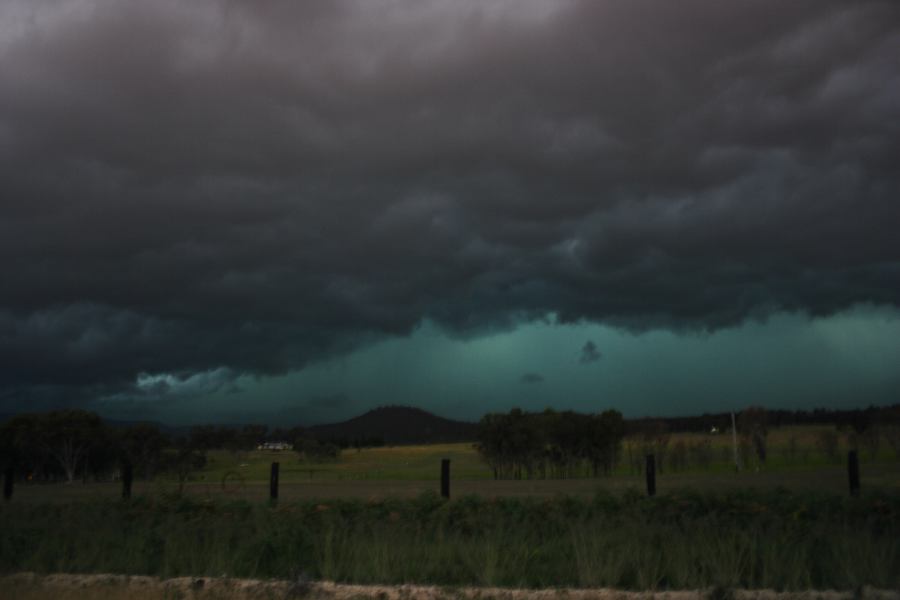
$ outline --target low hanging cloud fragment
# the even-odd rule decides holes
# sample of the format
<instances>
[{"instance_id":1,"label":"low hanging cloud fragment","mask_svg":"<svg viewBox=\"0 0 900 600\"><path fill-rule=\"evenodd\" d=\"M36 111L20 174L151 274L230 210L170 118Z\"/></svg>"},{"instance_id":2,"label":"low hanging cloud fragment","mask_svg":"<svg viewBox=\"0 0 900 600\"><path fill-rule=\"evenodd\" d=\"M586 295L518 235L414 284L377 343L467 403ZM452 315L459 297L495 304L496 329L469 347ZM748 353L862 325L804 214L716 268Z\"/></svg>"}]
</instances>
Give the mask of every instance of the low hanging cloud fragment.
<instances>
[{"instance_id":1,"label":"low hanging cloud fragment","mask_svg":"<svg viewBox=\"0 0 900 600\"><path fill-rule=\"evenodd\" d=\"M823 316L859 303L900 306L900 174L900 68L900 5L893 0L635 1L569 0L561 2L326 1L257 3L93 0L70 5L8 0L0 12L0 255L5 263L0 291L0 396L9 406L89 402L91 398L140 391L140 373L170 374L181 382L223 368L236 375L285 373L386 336L409 334L424 318L462 335L554 314L560 322L598 321L631 329L716 330L784 310Z\"/></svg>"},{"instance_id":2,"label":"low hanging cloud fragment","mask_svg":"<svg viewBox=\"0 0 900 600\"><path fill-rule=\"evenodd\" d=\"M530 373L532 372L523 374L520 378L520 381L525 384L538 384L544 382L545 378L541 375L537 373Z\"/></svg>"},{"instance_id":3,"label":"low hanging cloud fragment","mask_svg":"<svg viewBox=\"0 0 900 600\"><path fill-rule=\"evenodd\" d=\"M579 362L583 364L588 364L596 362L603 356L593 341L588 340L581 349L581 352Z\"/></svg>"}]
</instances>

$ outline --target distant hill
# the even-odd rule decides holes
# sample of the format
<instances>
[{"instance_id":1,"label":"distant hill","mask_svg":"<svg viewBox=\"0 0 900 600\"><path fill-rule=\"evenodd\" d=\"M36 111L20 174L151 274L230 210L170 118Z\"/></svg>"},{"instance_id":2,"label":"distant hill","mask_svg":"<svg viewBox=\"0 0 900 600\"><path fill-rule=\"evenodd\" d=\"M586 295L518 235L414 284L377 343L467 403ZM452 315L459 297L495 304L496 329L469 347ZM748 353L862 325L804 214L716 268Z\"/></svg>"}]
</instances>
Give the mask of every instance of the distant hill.
<instances>
[{"instance_id":1,"label":"distant hill","mask_svg":"<svg viewBox=\"0 0 900 600\"><path fill-rule=\"evenodd\" d=\"M405 406L386 406L371 410L357 417L339 423L318 425L308 428L321 440L351 440L365 438L380 438L387 444L446 443L451 442L472 441L476 439L477 427L475 423L452 420L438 416L421 409Z\"/></svg>"}]
</instances>

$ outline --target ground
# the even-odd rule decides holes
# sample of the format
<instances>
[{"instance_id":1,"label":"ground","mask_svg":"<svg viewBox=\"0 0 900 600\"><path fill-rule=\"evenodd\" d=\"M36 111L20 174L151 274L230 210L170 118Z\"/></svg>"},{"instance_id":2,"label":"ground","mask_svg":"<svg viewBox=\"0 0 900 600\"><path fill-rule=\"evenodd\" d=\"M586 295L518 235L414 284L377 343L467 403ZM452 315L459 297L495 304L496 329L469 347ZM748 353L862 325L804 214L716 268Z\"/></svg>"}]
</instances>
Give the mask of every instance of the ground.
<instances>
[{"instance_id":1,"label":"ground","mask_svg":"<svg viewBox=\"0 0 900 600\"><path fill-rule=\"evenodd\" d=\"M44 600L51 597L55 600L227 600L289 600L303 598L312 600L634 600L778 600L900 600L900 592L867 588L846 592L825 591L777 592L769 590L723 590L715 589L687 591L637 592L603 589L567 589L521 590L501 588L446 588L431 586L367 586L334 584L329 582L267 581L218 578L179 578L164 580L155 577L102 575L67 575L39 576L32 574L19 574L0 578L0 600Z\"/></svg>"},{"instance_id":2,"label":"ground","mask_svg":"<svg viewBox=\"0 0 900 600\"><path fill-rule=\"evenodd\" d=\"M195 474L185 487L186 492L195 496L222 496L253 500L268 499L270 464L275 461L280 463L280 499L287 501L306 498L354 497L359 498L412 497L429 490L438 491L441 459L451 459L451 495L517 496L594 495L598 490L619 491L629 488L644 490L644 476L632 471L625 459L611 477L549 480L493 481L491 469L480 459L473 442L465 443L404 446L344 450L337 462L305 463L292 451L209 452L207 467ZM658 493L687 488L700 491L784 487L798 491L817 490L844 494L848 486L846 466L847 441L843 435L837 460L828 460L817 447L816 439L819 432L835 429L829 426L774 427L768 438L769 454L766 466L734 472L730 434L679 433L671 436L670 449L681 441L690 444L709 440L713 447L714 463L707 469L690 468L676 473L666 468L657 476ZM90 483L67 485L18 485L14 493L17 501L65 500L116 496L122 492L119 483ZM876 456L860 453L862 489L900 490L900 463L892 450L883 443ZM171 479L159 478L153 482L135 481L134 494L159 494L177 489L177 483ZM788 450L791 439L795 440L796 450L791 457Z\"/></svg>"}]
</instances>

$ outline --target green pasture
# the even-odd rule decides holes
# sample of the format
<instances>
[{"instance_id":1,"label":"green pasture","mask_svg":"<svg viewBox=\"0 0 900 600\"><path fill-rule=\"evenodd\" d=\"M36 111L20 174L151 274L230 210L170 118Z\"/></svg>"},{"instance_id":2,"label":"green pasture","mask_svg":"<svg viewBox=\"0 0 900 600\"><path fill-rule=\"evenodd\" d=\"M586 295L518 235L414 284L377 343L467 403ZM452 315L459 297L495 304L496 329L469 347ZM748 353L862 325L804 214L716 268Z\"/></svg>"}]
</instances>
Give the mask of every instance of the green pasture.
<instances>
[{"instance_id":1,"label":"green pasture","mask_svg":"<svg viewBox=\"0 0 900 600\"><path fill-rule=\"evenodd\" d=\"M220 482L226 474L237 473L245 482L268 481L271 462L280 462L281 481L287 483L326 479L363 481L370 480L437 480L441 458L451 459L453 479L485 480L494 478L492 472L480 457L473 442L464 443L399 446L342 450L338 461L318 463L303 461L293 451L209 452L207 467L197 475L204 482ZM849 445L845 434L839 435L838 460L828 459L817 446L817 435L824 431L834 431L834 426L797 426L772 429L768 437L768 458L763 468L753 462L744 470L771 472L830 468L844 463ZM667 452L671 454L679 442L691 446L709 440L713 451L713 463L709 468L701 469L689 466L682 474L730 473L734 471L732 437L729 431L717 434L699 433L675 433L670 435ZM624 477L633 474L628 463L628 451L641 452L639 438L627 438L623 443L622 459L613 476ZM885 443L874 457L860 451L861 464L876 465L897 463L896 455Z\"/></svg>"},{"instance_id":2,"label":"green pasture","mask_svg":"<svg viewBox=\"0 0 900 600\"><path fill-rule=\"evenodd\" d=\"M553 497L559 495L588 497L600 491L616 493L629 489L644 489L644 477L629 464L628 452L642 452L639 439L625 439L621 462L613 474L607 477L539 480L493 480L492 472L481 459L473 443L418 445L343 450L335 462L306 462L294 451L208 452L206 468L192 474L183 491L192 497L211 498L219 497L257 501L267 500L271 462L280 463L280 498L287 501L334 497L361 498L414 497L421 493L438 490L441 459L451 459L452 496L477 494L488 497ZM775 427L768 436L768 460L764 466L753 464L735 473L731 434L678 433L670 436L668 451L680 443L688 445L709 441L713 449L714 462L706 469L690 466L678 472L664 467L657 477L659 493L686 488L710 492L740 489L784 489L842 494L847 490L846 454L848 447L846 436L841 436L837 460L828 459L815 444L821 431L835 431L831 426ZM67 484L17 484L12 502L61 501L117 497L121 492L120 484L109 481ZM900 461L885 443L874 457L860 451L861 484L864 490L900 490ZM157 496L177 492L179 483L170 477L160 476L151 481L135 480L134 495Z\"/></svg>"},{"instance_id":3,"label":"green pasture","mask_svg":"<svg viewBox=\"0 0 900 600\"><path fill-rule=\"evenodd\" d=\"M268 481L271 462L280 462L280 480L286 483L326 479L341 480L429 480L438 478L441 458L450 458L455 477L463 479L487 479L493 477L490 471L480 458L472 443L458 443L354 449L343 450L337 461L320 463L301 460L298 454L292 451L261 451L239 452L215 451L208 453L207 467L196 475L206 481L220 481L228 474L237 473L246 481Z\"/></svg>"},{"instance_id":4,"label":"green pasture","mask_svg":"<svg viewBox=\"0 0 900 600\"><path fill-rule=\"evenodd\" d=\"M848 484L846 467L842 465L802 465L796 466L737 472L730 470L691 471L658 474L657 487L660 494L686 489L709 493L743 490L768 490L783 489L799 492L820 492L838 495L847 495ZM375 500L390 498L412 498L426 492L438 492L440 458L435 456L429 470L420 478L386 479L343 476L339 471L316 471L311 479L303 470L280 480L279 499L285 502L313 499L352 498ZM451 496L456 497L474 494L489 498L515 497L554 498L559 496L590 497L598 493L622 493L632 490L642 493L645 485L644 476L621 473L607 477L546 480L500 480L460 477L451 463ZM258 478L249 477L245 480L223 479L220 474L230 471L212 469L201 474L184 486L183 493L189 497L208 500L226 499L265 502L269 496L268 472L271 456L262 456L254 468ZM81 501L117 498L122 491L119 483L97 483L49 484L17 485L12 504ZM861 484L863 491L900 492L900 462L892 460L861 463ZM178 482L159 478L153 481L135 481L134 496L159 497L177 494ZM281 464L285 466L284 455L280 455Z\"/></svg>"}]
</instances>

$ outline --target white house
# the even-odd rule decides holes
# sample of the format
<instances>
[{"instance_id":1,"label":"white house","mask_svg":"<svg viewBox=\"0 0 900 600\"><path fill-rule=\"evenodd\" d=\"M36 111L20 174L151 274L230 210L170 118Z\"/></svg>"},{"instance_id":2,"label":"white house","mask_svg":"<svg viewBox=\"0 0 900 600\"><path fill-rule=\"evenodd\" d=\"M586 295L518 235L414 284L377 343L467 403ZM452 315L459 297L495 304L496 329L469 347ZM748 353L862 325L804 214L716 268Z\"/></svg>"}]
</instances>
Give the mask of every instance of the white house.
<instances>
[{"instance_id":1,"label":"white house","mask_svg":"<svg viewBox=\"0 0 900 600\"><path fill-rule=\"evenodd\" d=\"M292 445L286 442L280 441L275 442L263 442L257 446L257 450L277 451L292 450Z\"/></svg>"}]
</instances>

